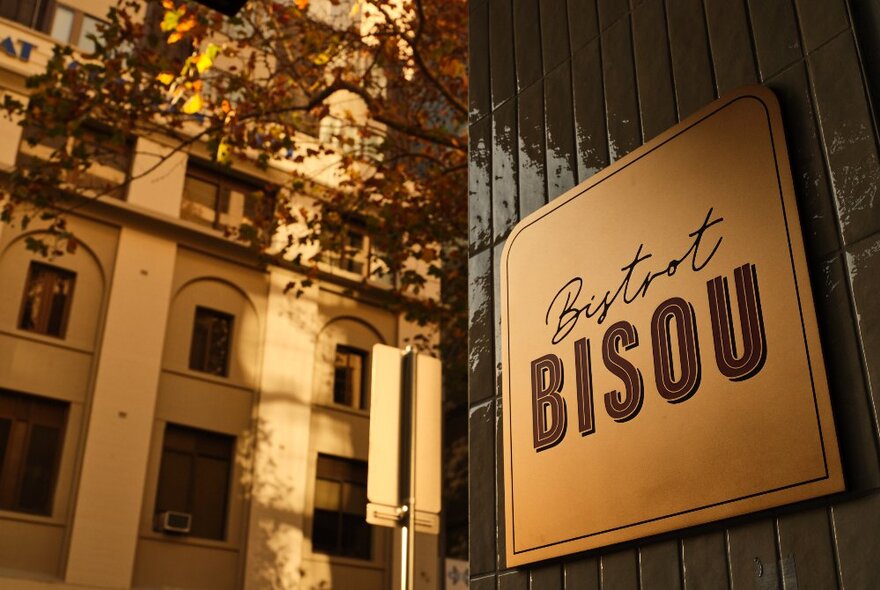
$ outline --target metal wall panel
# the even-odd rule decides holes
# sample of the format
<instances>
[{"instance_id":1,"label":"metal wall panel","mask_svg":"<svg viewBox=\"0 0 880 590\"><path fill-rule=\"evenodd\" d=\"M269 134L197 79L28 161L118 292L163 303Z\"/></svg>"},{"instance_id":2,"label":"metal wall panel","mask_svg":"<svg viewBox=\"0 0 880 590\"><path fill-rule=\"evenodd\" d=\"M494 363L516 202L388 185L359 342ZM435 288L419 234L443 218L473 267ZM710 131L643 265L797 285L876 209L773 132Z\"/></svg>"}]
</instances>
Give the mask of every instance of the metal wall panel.
<instances>
[{"instance_id":1,"label":"metal wall panel","mask_svg":"<svg viewBox=\"0 0 880 590\"><path fill-rule=\"evenodd\" d=\"M470 544L472 587L483 590L727 588L783 589L871 588L880 586L880 459L877 409L880 404L880 167L876 101L880 92L880 8L867 0L475 0L470 7L470 389ZM505 239L515 222L725 92L756 81L772 88L781 102L848 489L844 494L556 560L514 570L504 565L503 491L498 350L499 318L499 257Z\"/></svg>"}]
</instances>

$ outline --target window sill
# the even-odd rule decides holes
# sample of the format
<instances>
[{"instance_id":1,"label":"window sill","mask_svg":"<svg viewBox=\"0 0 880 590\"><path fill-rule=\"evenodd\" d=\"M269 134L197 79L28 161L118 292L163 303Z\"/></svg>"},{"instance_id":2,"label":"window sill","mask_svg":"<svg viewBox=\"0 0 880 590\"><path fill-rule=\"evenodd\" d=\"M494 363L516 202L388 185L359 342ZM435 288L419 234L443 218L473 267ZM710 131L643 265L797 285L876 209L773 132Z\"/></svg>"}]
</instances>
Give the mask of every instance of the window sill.
<instances>
[{"instance_id":1,"label":"window sill","mask_svg":"<svg viewBox=\"0 0 880 590\"><path fill-rule=\"evenodd\" d=\"M0 510L0 520L9 520L33 524L62 528L66 526L65 522L62 518L41 515L24 512L20 512L7 510Z\"/></svg>"},{"instance_id":2,"label":"window sill","mask_svg":"<svg viewBox=\"0 0 880 590\"><path fill-rule=\"evenodd\" d=\"M243 383L234 381L227 377L223 377L215 376L211 374L187 369L179 369L163 367L161 371L174 375L202 381L228 388L241 390L249 392L253 392L254 388Z\"/></svg>"},{"instance_id":3,"label":"window sill","mask_svg":"<svg viewBox=\"0 0 880 590\"><path fill-rule=\"evenodd\" d=\"M375 559L366 560L355 558L338 556L322 553L313 552L309 550L305 558L316 563L336 565L341 565L365 569L380 570L386 569L385 564Z\"/></svg>"},{"instance_id":4,"label":"window sill","mask_svg":"<svg viewBox=\"0 0 880 590\"><path fill-rule=\"evenodd\" d=\"M369 419L370 415L369 410L362 410L339 404L326 403L322 402L316 402L312 405L317 408L348 414L362 418Z\"/></svg>"},{"instance_id":5,"label":"window sill","mask_svg":"<svg viewBox=\"0 0 880 590\"><path fill-rule=\"evenodd\" d=\"M54 347L85 354L93 354L95 349L82 346L73 345L61 338L50 336L42 335L38 333L20 329L10 330L0 329L0 334L16 338L18 338Z\"/></svg>"},{"instance_id":6,"label":"window sill","mask_svg":"<svg viewBox=\"0 0 880 590\"><path fill-rule=\"evenodd\" d=\"M221 541L196 537L185 535L167 535L151 530L141 531L140 538L144 540L181 545L185 545L231 552L238 552L240 549L238 545L228 541Z\"/></svg>"}]
</instances>

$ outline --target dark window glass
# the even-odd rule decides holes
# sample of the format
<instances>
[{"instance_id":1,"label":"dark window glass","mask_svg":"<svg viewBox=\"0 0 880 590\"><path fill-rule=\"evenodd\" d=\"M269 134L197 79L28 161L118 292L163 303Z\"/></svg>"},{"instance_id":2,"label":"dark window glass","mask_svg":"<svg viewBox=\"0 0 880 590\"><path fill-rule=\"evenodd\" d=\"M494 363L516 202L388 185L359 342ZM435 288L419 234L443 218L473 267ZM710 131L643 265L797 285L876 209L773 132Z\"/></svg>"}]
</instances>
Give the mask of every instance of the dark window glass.
<instances>
[{"instance_id":1,"label":"dark window glass","mask_svg":"<svg viewBox=\"0 0 880 590\"><path fill-rule=\"evenodd\" d=\"M57 460L57 454L60 449L60 428L33 424L30 430L30 438L24 466L18 507L24 511L42 511L48 504L51 494Z\"/></svg>"},{"instance_id":2,"label":"dark window glass","mask_svg":"<svg viewBox=\"0 0 880 590\"><path fill-rule=\"evenodd\" d=\"M47 20L49 0L0 0L0 17L15 21L30 28L45 31L47 26Z\"/></svg>"},{"instance_id":3,"label":"dark window glass","mask_svg":"<svg viewBox=\"0 0 880 590\"><path fill-rule=\"evenodd\" d=\"M161 463L155 511L157 515L167 511L187 513L192 517L190 535L200 537L221 540L225 538L230 479L235 437L176 425L168 424L166 428L163 452Z\"/></svg>"},{"instance_id":4,"label":"dark window glass","mask_svg":"<svg viewBox=\"0 0 880 590\"><path fill-rule=\"evenodd\" d=\"M47 335L63 338L65 334L76 276L74 272L37 262L31 262L22 303L19 328Z\"/></svg>"},{"instance_id":5,"label":"dark window glass","mask_svg":"<svg viewBox=\"0 0 880 590\"><path fill-rule=\"evenodd\" d=\"M367 353L363 350L341 345L337 345L334 364L334 372L333 395L334 403L346 405L360 409L367 409L366 382L366 375L365 370Z\"/></svg>"},{"instance_id":6,"label":"dark window glass","mask_svg":"<svg viewBox=\"0 0 880 590\"><path fill-rule=\"evenodd\" d=\"M12 420L7 418L0 418L0 481L3 477L3 466L5 462L6 452L8 445L9 437L12 426Z\"/></svg>"},{"instance_id":7,"label":"dark window glass","mask_svg":"<svg viewBox=\"0 0 880 590\"><path fill-rule=\"evenodd\" d=\"M253 226L258 222L264 222L271 219L271 212L274 205L274 191L257 183L240 180L205 166L191 164L187 170L180 214L182 219L208 227L228 231L230 236L235 236L244 239L243 234L237 234L243 225Z\"/></svg>"},{"instance_id":8,"label":"dark window glass","mask_svg":"<svg viewBox=\"0 0 880 590\"><path fill-rule=\"evenodd\" d=\"M233 316L207 308L197 307L195 317L189 364L190 369L224 377L228 375L228 359L233 327Z\"/></svg>"},{"instance_id":9,"label":"dark window glass","mask_svg":"<svg viewBox=\"0 0 880 590\"><path fill-rule=\"evenodd\" d=\"M0 509L50 515L63 442L63 434L66 423L68 403L33 396L0 391Z\"/></svg>"},{"instance_id":10,"label":"dark window glass","mask_svg":"<svg viewBox=\"0 0 880 590\"><path fill-rule=\"evenodd\" d=\"M319 455L317 465L312 536L312 551L334 555L364 559L371 559L372 537L372 527L366 523L366 496L367 464L361 461Z\"/></svg>"}]
</instances>

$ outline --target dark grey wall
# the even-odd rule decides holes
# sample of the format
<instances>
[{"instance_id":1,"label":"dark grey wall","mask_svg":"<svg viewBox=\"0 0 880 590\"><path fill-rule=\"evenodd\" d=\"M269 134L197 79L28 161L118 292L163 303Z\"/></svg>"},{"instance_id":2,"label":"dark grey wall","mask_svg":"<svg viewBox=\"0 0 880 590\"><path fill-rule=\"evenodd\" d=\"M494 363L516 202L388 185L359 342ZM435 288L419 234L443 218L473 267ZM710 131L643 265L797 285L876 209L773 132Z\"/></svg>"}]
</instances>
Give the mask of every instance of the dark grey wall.
<instances>
[{"instance_id":1,"label":"dark grey wall","mask_svg":"<svg viewBox=\"0 0 880 590\"><path fill-rule=\"evenodd\" d=\"M502 589L767 588L880 588L880 474L877 407L880 402L880 176L876 108L880 98L880 2L873 0L626 0L471 0L470 13L470 415L470 560L474 590ZM731 89L756 82L775 90L782 106L848 487L845 494L515 570L505 570L500 414L499 318L497 262L506 236L516 221Z\"/></svg>"}]
</instances>

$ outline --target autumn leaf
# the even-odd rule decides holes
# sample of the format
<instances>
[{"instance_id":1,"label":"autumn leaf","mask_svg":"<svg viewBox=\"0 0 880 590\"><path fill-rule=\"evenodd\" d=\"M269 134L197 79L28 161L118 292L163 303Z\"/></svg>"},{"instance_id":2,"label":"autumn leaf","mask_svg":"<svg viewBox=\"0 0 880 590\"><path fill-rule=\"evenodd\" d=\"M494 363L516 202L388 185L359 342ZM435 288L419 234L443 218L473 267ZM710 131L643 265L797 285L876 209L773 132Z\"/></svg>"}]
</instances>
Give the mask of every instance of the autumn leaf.
<instances>
[{"instance_id":1,"label":"autumn leaf","mask_svg":"<svg viewBox=\"0 0 880 590\"><path fill-rule=\"evenodd\" d=\"M176 76L170 73L165 72L157 75L156 79L164 85L167 86L171 84L175 80Z\"/></svg>"},{"instance_id":2,"label":"autumn leaf","mask_svg":"<svg viewBox=\"0 0 880 590\"><path fill-rule=\"evenodd\" d=\"M216 155L216 162L224 164L228 163L231 153L231 147L224 137L221 141L218 147Z\"/></svg>"},{"instance_id":3,"label":"autumn leaf","mask_svg":"<svg viewBox=\"0 0 880 590\"><path fill-rule=\"evenodd\" d=\"M164 32L167 32L175 30L183 13L178 10L168 10L164 15L163 19L160 25L160 29Z\"/></svg>"},{"instance_id":4,"label":"autumn leaf","mask_svg":"<svg viewBox=\"0 0 880 590\"><path fill-rule=\"evenodd\" d=\"M180 33L176 32L170 34L167 40L167 44L172 44L176 43L181 40L184 36Z\"/></svg>"},{"instance_id":5,"label":"autumn leaf","mask_svg":"<svg viewBox=\"0 0 880 590\"><path fill-rule=\"evenodd\" d=\"M199 74L201 74L212 66L214 61L220 50L220 47L212 43L206 49L205 53L199 55L196 61L196 67Z\"/></svg>"},{"instance_id":6,"label":"autumn leaf","mask_svg":"<svg viewBox=\"0 0 880 590\"><path fill-rule=\"evenodd\" d=\"M201 109L203 105L203 100L201 95L197 93L188 99L181 109L183 113L190 114L194 114L198 113Z\"/></svg>"},{"instance_id":7,"label":"autumn leaf","mask_svg":"<svg viewBox=\"0 0 880 590\"><path fill-rule=\"evenodd\" d=\"M309 0L295 0L295 3L298 9L302 11L306 10L308 6L309 2Z\"/></svg>"}]
</instances>

